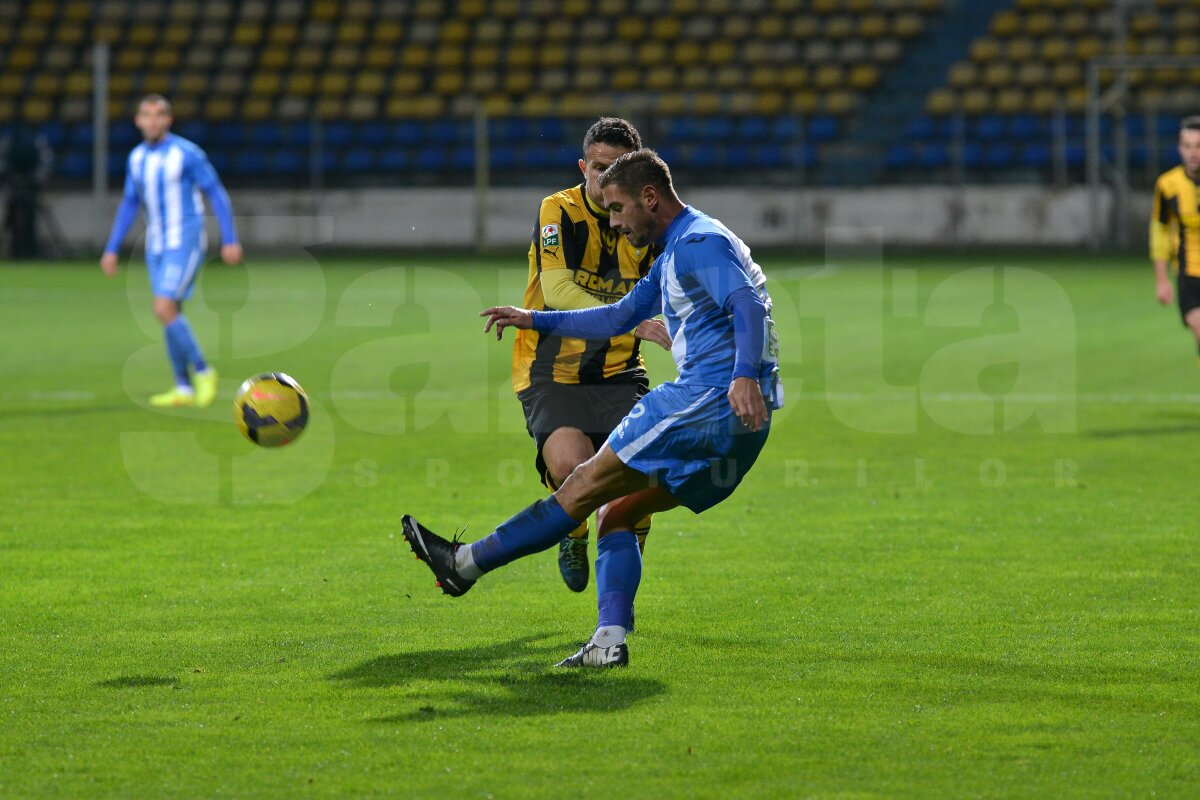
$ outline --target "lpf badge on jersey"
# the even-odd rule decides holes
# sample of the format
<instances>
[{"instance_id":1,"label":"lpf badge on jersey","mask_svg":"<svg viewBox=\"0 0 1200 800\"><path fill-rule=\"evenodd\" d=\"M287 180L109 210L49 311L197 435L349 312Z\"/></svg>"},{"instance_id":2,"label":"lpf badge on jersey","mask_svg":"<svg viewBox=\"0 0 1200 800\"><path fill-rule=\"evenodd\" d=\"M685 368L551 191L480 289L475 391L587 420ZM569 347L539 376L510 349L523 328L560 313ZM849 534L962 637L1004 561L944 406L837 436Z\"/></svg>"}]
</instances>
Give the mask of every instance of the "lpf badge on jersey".
<instances>
[{"instance_id":1,"label":"lpf badge on jersey","mask_svg":"<svg viewBox=\"0 0 1200 800\"><path fill-rule=\"evenodd\" d=\"M541 244L542 248L557 247L559 244L559 225L552 223L544 226L541 231Z\"/></svg>"}]
</instances>

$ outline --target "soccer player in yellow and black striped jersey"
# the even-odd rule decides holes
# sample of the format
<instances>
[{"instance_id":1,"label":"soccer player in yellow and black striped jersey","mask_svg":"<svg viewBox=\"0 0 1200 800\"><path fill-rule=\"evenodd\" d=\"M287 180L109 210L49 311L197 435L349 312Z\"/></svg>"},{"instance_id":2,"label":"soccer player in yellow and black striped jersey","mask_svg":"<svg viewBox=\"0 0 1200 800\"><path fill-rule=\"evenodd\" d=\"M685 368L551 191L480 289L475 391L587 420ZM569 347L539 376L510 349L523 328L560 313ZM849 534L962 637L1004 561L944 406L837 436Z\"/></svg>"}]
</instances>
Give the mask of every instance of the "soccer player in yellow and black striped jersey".
<instances>
[{"instance_id":1,"label":"soccer player in yellow and black striped jersey","mask_svg":"<svg viewBox=\"0 0 1200 800\"><path fill-rule=\"evenodd\" d=\"M640 339L652 340L669 349L671 343L664 324L656 320L642 323L635 331L604 340L583 340L543 334L533 330L519 330L513 350L513 388L522 403L528 430L537 445L536 466L545 484L553 491L575 468L593 456L614 428L649 389L640 350ZM529 252L529 276L523 304L528 309L575 310L619 301L649 270L655 253L648 247L635 247L610 227L598 183L599 175L619 156L641 148L640 134L627 120L605 117L593 124L585 135L579 166L585 180L579 185L550 195L542 200ZM560 545L558 560L562 577L570 589L583 592L588 583L587 528L586 521ZM635 530L643 547L650 520L646 517Z\"/></svg>"},{"instance_id":2,"label":"soccer player in yellow and black striped jersey","mask_svg":"<svg viewBox=\"0 0 1200 800\"><path fill-rule=\"evenodd\" d=\"M1168 269L1175 266L1179 309L1185 326L1193 332L1200 349L1200 188L1200 116L1191 116L1182 120L1178 147L1181 165L1161 175L1156 183L1150 230L1150 253L1156 273L1156 294L1160 303L1167 305L1172 301L1172 287Z\"/></svg>"}]
</instances>

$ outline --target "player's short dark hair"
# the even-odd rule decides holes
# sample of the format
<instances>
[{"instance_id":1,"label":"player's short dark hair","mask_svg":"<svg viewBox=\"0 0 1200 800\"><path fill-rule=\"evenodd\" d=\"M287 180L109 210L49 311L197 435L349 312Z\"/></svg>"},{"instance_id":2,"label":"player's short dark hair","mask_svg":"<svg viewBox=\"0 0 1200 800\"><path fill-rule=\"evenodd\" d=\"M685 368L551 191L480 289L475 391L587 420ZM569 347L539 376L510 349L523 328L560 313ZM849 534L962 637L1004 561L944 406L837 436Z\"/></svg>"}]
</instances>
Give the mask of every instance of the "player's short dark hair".
<instances>
[{"instance_id":1,"label":"player's short dark hair","mask_svg":"<svg viewBox=\"0 0 1200 800\"><path fill-rule=\"evenodd\" d=\"M1200 131L1200 115L1187 116L1180 122L1180 131Z\"/></svg>"},{"instance_id":2,"label":"player's short dark hair","mask_svg":"<svg viewBox=\"0 0 1200 800\"><path fill-rule=\"evenodd\" d=\"M637 197L646 185L654 186L661 194L674 195L674 190L669 167L653 149L643 148L625 154L614 161L601 175L599 179L600 188L615 184L622 192L631 197Z\"/></svg>"},{"instance_id":3,"label":"player's short dark hair","mask_svg":"<svg viewBox=\"0 0 1200 800\"><path fill-rule=\"evenodd\" d=\"M629 150L637 150L642 148L642 141L639 133L635 127L625 119L613 117L600 117L586 132L583 142L583 151L594 144L604 144Z\"/></svg>"},{"instance_id":4,"label":"player's short dark hair","mask_svg":"<svg viewBox=\"0 0 1200 800\"><path fill-rule=\"evenodd\" d=\"M152 93L143 97L139 102L138 107L144 104L149 103L163 106L168 115L172 115L172 107L170 101L162 95L157 93Z\"/></svg>"}]
</instances>

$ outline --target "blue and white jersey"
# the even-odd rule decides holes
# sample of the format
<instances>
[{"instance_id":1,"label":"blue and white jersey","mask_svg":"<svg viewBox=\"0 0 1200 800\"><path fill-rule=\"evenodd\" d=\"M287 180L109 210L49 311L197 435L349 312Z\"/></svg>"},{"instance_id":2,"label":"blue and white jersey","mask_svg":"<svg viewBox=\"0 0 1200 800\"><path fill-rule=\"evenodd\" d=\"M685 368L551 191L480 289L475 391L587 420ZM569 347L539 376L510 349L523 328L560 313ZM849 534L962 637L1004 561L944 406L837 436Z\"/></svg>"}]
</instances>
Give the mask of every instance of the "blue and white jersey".
<instances>
[{"instance_id":1,"label":"blue and white jersey","mask_svg":"<svg viewBox=\"0 0 1200 800\"><path fill-rule=\"evenodd\" d=\"M761 359L759 380L767 379L778 357L770 318L771 302L765 288L766 278L758 264L752 259L749 247L720 222L689 206L667 228L662 243L664 250L655 263L661 274L662 312L673 340L672 353L678 368L680 383L726 387L733 372L736 352L733 315L724 307L728 294L741 287L750 286L766 305L768 330Z\"/></svg>"},{"instance_id":2,"label":"blue and white jersey","mask_svg":"<svg viewBox=\"0 0 1200 800\"><path fill-rule=\"evenodd\" d=\"M205 194L211 200L222 231L222 242L226 244L237 242L228 197L215 171L202 149L187 139L169 133L157 143L143 142L133 149L128 158L123 198L105 252L115 252L141 206L146 214L146 251L149 256L171 251L205 249Z\"/></svg>"},{"instance_id":3,"label":"blue and white jersey","mask_svg":"<svg viewBox=\"0 0 1200 800\"><path fill-rule=\"evenodd\" d=\"M770 315L771 302L765 288L766 276L752 258L748 247L722 223L686 205L658 240L663 249L649 273L620 302L600 308L561 312L533 311L533 327L566 336L592 338L630 330L640 322L662 312L673 340L672 352L679 372L678 384L727 388L738 368L738 335L731 301L747 295L755 296L766 314L760 313L763 329L754 333L755 352L742 353L744 375L757 378L773 401L781 404L777 382L778 341Z\"/></svg>"}]
</instances>

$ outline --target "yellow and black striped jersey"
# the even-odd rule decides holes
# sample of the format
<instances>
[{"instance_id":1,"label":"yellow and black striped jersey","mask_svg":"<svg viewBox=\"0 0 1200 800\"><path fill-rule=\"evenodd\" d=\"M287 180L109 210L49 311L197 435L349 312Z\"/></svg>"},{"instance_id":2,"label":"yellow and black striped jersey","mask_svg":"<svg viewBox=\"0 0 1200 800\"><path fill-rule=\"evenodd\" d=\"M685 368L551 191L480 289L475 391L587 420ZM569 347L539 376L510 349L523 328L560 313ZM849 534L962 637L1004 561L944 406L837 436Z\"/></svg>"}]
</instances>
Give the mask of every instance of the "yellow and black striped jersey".
<instances>
[{"instance_id":1,"label":"yellow and black striped jersey","mask_svg":"<svg viewBox=\"0 0 1200 800\"><path fill-rule=\"evenodd\" d=\"M1152 257L1156 260L1170 260L1186 275L1200 278L1200 203L1198 199L1197 182L1188 176L1182 165L1160 175L1155 187L1152 220ZM1166 238L1170 248L1153 240L1161 241ZM1158 227L1159 233L1156 238L1154 227Z\"/></svg>"},{"instance_id":2,"label":"yellow and black striped jersey","mask_svg":"<svg viewBox=\"0 0 1200 800\"><path fill-rule=\"evenodd\" d=\"M653 246L637 248L610 226L607 213L590 201L582 185L556 193L542 200L528 255L529 265L528 281L523 306L533 310L555 310L546 303L541 277L549 270L572 270L574 284L602 303L612 303L624 297L638 280L648 273L655 254ZM587 384L636 379L644 374L644 364L639 351L639 341L630 333L603 340L586 340L542 334L533 330L518 330L514 346L512 375L514 391L519 392L532 385L553 382L563 384Z\"/></svg>"}]
</instances>

